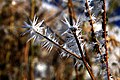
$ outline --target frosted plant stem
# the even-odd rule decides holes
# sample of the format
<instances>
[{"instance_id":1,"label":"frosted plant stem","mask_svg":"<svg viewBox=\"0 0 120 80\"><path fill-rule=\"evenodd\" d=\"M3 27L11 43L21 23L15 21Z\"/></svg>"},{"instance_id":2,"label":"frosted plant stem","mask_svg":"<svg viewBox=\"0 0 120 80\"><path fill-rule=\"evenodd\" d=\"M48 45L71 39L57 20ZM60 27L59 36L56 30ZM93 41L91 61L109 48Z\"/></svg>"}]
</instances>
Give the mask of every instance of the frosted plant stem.
<instances>
[{"instance_id":1,"label":"frosted plant stem","mask_svg":"<svg viewBox=\"0 0 120 80\"><path fill-rule=\"evenodd\" d=\"M108 61L108 53L107 49L106 36L106 11L105 4L106 6L105 0L103 0L103 7L102 7L104 11L103 14L102 18L103 18L102 28L104 32L103 38L105 38L105 46L106 60L107 72L107 76L108 80L110 80L109 77L110 72L109 74ZM92 35L95 37L93 26L93 23L90 10L89 9L88 0L86 0L86 8L88 11L88 12L90 19L90 24L92 27L91 32L92 30ZM99 50L100 54L101 54L100 48ZM96 39L95 39L96 41L98 40ZM99 45L98 44L98 46L99 46Z\"/></svg>"},{"instance_id":2,"label":"frosted plant stem","mask_svg":"<svg viewBox=\"0 0 120 80\"><path fill-rule=\"evenodd\" d=\"M78 39L77 38L76 33L77 32L73 31L72 32L76 41L78 47L81 55L83 57L81 57L84 64L88 72L91 77L92 80L96 80L92 71L91 67L89 65L88 67L88 63L86 61L82 50ZM72 12L71 8L72 2L71 0L68 0L68 8L70 21L70 25L72 26L73 24L73 20L72 15L71 17Z\"/></svg>"},{"instance_id":3,"label":"frosted plant stem","mask_svg":"<svg viewBox=\"0 0 120 80\"><path fill-rule=\"evenodd\" d=\"M43 35L35 30L34 31L38 34L52 43L56 46L68 53L80 60L81 60L81 57L76 54L75 54L64 48L60 45L53 41L47 37Z\"/></svg>"},{"instance_id":4,"label":"frosted plant stem","mask_svg":"<svg viewBox=\"0 0 120 80\"><path fill-rule=\"evenodd\" d=\"M95 32L93 26L93 22L90 9L89 10L88 0L86 0L86 4L85 7L86 5L86 10L88 10L88 14L90 19L90 24L92 28L91 27L92 34L92 38L93 42L97 42L97 46L100 46L99 43L98 39L95 37ZM99 47L98 51L100 54L101 55L102 54L100 50L100 49Z\"/></svg>"},{"instance_id":5,"label":"frosted plant stem","mask_svg":"<svg viewBox=\"0 0 120 80\"><path fill-rule=\"evenodd\" d=\"M44 22L44 25L48 27L51 31L51 32L55 33L56 37L58 37L60 39L61 43L64 43L65 42L64 39L61 39L63 38L54 31Z\"/></svg>"},{"instance_id":6,"label":"frosted plant stem","mask_svg":"<svg viewBox=\"0 0 120 80\"><path fill-rule=\"evenodd\" d=\"M68 9L70 21L70 25L73 25L73 19L72 19L73 17L76 22L75 15L73 8L73 5L71 0L68 0ZM77 67L75 67L76 77L77 80L79 80L79 77Z\"/></svg>"},{"instance_id":7,"label":"frosted plant stem","mask_svg":"<svg viewBox=\"0 0 120 80\"><path fill-rule=\"evenodd\" d=\"M102 28L104 32L103 37L105 40L105 47L106 59L106 64L107 72L107 76L108 80L110 80L110 76L109 78L110 74L108 64L108 53L107 46L106 33L106 0L103 0L103 7L102 7L104 11L102 16L103 20L102 24Z\"/></svg>"},{"instance_id":8,"label":"frosted plant stem","mask_svg":"<svg viewBox=\"0 0 120 80\"><path fill-rule=\"evenodd\" d=\"M79 42L75 33L73 31L73 34L75 38L77 44L82 57L82 60L87 70L90 75L92 80L96 80L94 76L93 72L90 66L88 66L88 64L85 59L84 55Z\"/></svg>"}]
</instances>

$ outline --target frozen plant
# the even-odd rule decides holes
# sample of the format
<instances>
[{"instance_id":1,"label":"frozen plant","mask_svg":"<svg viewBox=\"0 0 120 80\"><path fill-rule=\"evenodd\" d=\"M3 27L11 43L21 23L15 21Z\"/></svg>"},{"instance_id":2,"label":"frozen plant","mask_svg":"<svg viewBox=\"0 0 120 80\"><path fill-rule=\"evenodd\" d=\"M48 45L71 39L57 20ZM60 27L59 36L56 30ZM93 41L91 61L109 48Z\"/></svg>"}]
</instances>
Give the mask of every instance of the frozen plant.
<instances>
[{"instance_id":1,"label":"frozen plant","mask_svg":"<svg viewBox=\"0 0 120 80\"><path fill-rule=\"evenodd\" d=\"M24 28L27 28L27 30L23 35L27 33L29 33L29 37L28 41L32 40L33 38L33 43L38 44L42 45L41 46L46 48L49 52L52 50L53 46L55 46L61 49L60 57L65 57L66 55L67 59L69 57L75 59L75 61L76 61L74 65L78 67L82 65L84 65L86 68L92 80L96 80L96 77L93 72L91 64L87 61L88 57L87 58L87 53L85 49L85 45L87 44L86 40L83 39L82 29L81 27L83 22L81 21L80 16L76 19L74 19L73 11L72 0L68 0L68 4L69 18L68 20L67 17L64 17L64 20L61 21L67 26L66 32L65 30L61 35L61 36L65 36L65 39L63 40L63 44L60 44L60 37L58 37L56 33L49 27L48 26L44 26L44 20L41 21L37 23L38 19L35 15L33 21L30 20L31 25L30 25L25 22L25 24ZM110 80L110 73L108 65L108 56L107 43L106 36L107 38L106 25L106 17L105 0L80 0L84 2L84 8L85 6L84 14L86 18L86 22L89 22L91 27L91 38L90 42L92 46L90 47L95 47L92 49L96 49L97 57L96 59L95 57L95 63L97 60L100 64L99 67L101 68L100 72L104 79ZM97 19L98 14L101 14L102 16L102 30L98 31L97 30L95 33L93 24L97 22L98 21L98 17ZM104 77L105 75L105 79ZM99 6L96 6L97 5ZM89 44L88 45L89 47Z\"/></svg>"}]
</instances>

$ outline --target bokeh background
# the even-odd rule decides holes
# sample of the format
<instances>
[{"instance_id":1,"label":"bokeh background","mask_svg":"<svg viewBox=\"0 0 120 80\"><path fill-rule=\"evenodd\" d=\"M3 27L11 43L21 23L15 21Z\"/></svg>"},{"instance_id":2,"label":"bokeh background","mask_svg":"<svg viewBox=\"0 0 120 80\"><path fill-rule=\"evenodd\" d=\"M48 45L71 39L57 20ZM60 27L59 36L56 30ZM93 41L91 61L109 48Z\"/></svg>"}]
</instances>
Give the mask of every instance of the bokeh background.
<instances>
[{"instance_id":1,"label":"bokeh background","mask_svg":"<svg viewBox=\"0 0 120 80\"><path fill-rule=\"evenodd\" d=\"M44 19L46 24L50 27L57 33L60 34L57 31L66 29L61 21L62 19L63 21L63 15L64 15L68 14L67 1L68 0L0 0L0 80L76 80L76 74L78 74L80 80L89 80L89 77L85 74L87 73L85 69L84 68L80 68L78 73L74 67L73 60L68 58L62 58L59 56L60 50L56 48L52 48L54 49L49 53L43 48L42 49L40 45L34 45L30 42L26 43L28 38L28 36L27 35L23 36L20 35L26 30L21 27L24 26L24 21L29 22L29 18L33 20L33 18L35 14L39 17L39 21L43 20ZM120 80L120 0L106 0L107 4L107 15L108 23L109 44L108 46L110 51L109 58L109 64L112 70L111 71L113 75L113 76L116 80ZM83 1L81 0L73 0L73 3L75 10L76 15L81 14L83 10L81 4L80 6L80 1ZM82 27L84 32L87 32L91 30L85 26L88 26L88 23L86 23Z\"/></svg>"}]
</instances>

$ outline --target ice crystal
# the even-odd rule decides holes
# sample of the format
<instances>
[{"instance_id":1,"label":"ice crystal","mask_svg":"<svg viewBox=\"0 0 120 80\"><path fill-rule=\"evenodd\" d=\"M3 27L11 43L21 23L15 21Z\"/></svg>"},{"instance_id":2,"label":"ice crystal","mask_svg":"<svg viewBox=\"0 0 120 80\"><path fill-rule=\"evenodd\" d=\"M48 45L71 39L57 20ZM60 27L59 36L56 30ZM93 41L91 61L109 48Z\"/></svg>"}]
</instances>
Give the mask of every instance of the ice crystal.
<instances>
[{"instance_id":1,"label":"ice crystal","mask_svg":"<svg viewBox=\"0 0 120 80\"><path fill-rule=\"evenodd\" d=\"M58 44L58 40L57 40L55 35L48 27L42 26L42 25L44 21L45 20L43 20L38 23L37 24L38 18L39 17L34 16L33 22L30 20L31 25L29 25L29 24L25 22L25 26L23 26L23 28L27 28L29 30L26 30L26 31L23 35L27 33L31 34L29 36L29 37L28 41L26 42L28 42L33 39L33 43L38 44L39 44L43 47L44 47L49 51L51 51L54 45L48 40L43 37L44 36L45 36L52 41L53 41L57 44Z\"/></svg>"},{"instance_id":2,"label":"ice crystal","mask_svg":"<svg viewBox=\"0 0 120 80\"><path fill-rule=\"evenodd\" d=\"M76 41L72 32L73 29L75 29L75 32L78 39L81 44L82 41L81 36L82 38L81 29L79 26L80 26L80 23L79 16L76 22L74 21L73 20L73 25L70 25L69 20L68 22L67 18L64 17L65 21L62 20L64 24L65 23L68 27L68 29L64 32L63 32L62 36L65 36L65 44L64 42L63 47L67 49L80 56L81 56L77 45Z\"/></svg>"}]
</instances>

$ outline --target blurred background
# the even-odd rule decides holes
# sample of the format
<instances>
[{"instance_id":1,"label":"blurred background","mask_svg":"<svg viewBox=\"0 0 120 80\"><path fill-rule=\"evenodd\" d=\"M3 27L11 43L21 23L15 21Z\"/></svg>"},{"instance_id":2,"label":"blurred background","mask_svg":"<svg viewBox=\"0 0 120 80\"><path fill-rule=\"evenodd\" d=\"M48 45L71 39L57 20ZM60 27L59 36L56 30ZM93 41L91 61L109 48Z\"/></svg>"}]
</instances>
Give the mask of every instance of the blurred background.
<instances>
[{"instance_id":1,"label":"blurred background","mask_svg":"<svg viewBox=\"0 0 120 80\"><path fill-rule=\"evenodd\" d=\"M39 17L39 21L43 20L44 19L46 24L50 27L57 33L59 34L59 30L61 32L62 30L65 31L64 29L66 29L61 21L62 19L63 21L63 15L64 15L68 14L67 1L68 0L0 0L0 38L1 36L0 43L0 80L77 80L76 74L79 78L81 80L89 80L89 76L85 75L87 71L83 68L82 69L80 68L78 73L74 67L73 60L68 58L62 58L59 56L60 50L56 48L52 48L54 49L49 53L43 48L42 49L40 45L34 45L29 42L27 44L27 39L28 39L27 35L23 36L20 35L26 30L21 27L24 26L24 21L28 22L29 24L29 19L33 20L33 18L35 14ZM108 43L109 50L109 60L111 72L113 76L116 80L120 80L120 0L106 0L107 4L107 10L108 26L107 24L109 33L108 31L109 38L108 36L109 44ZM78 15L83 12L82 1L83 0L72 0L73 2L74 7L76 15ZM90 29L85 27L89 25L86 23L82 26L83 30L83 31L87 33Z\"/></svg>"}]
</instances>

